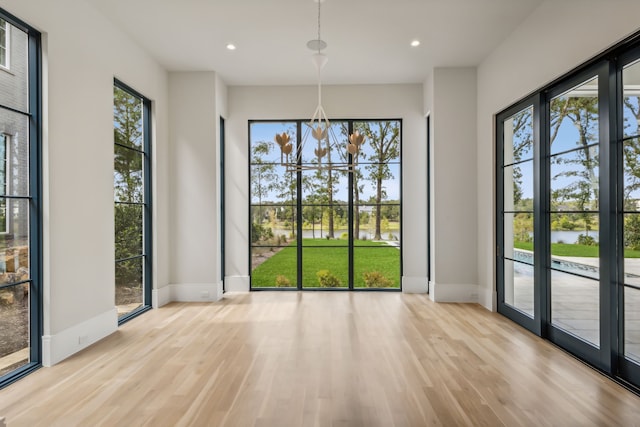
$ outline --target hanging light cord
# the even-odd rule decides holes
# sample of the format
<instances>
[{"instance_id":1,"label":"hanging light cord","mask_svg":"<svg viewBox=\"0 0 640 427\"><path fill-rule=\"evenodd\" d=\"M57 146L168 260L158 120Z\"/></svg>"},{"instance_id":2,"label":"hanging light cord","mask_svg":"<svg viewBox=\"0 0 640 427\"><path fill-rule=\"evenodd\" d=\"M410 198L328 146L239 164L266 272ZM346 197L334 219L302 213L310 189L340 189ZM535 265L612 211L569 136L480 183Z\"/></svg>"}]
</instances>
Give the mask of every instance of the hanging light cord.
<instances>
[{"instance_id":1,"label":"hanging light cord","mask_svg":"<svg viewBox=\"0 0 640 427\"><path fill-rule=\"evenodd\" d=\"M318 44L318 53L320 53L321 29L321 0L317 0L318 2L318 22L317 26L318 30L317 36Z\"/></svg>"},{"instance_id":2,"label":"hanging light cord","mask_svg":"<svg viewBox=\"0 0 640 427\"><path fill-rule=\"evenodd\" d=\"M318 30L317 35L317 44L318 54L321 54L321 0L317 0L318 2L318 19L317 26ZM319 108L322 104L321 83L321 68L318 64L317 72L318 88L318 102ZM317 123L320 124L320 118Z\"/></svg>"}]
</instances>

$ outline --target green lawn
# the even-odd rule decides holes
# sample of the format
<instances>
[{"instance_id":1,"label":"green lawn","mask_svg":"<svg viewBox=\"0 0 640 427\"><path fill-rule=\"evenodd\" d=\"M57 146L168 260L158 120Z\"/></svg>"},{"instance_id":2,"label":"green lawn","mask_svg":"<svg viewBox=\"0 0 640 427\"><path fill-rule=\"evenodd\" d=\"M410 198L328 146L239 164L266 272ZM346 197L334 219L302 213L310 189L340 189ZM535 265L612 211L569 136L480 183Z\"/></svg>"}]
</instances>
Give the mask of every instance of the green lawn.
<instances>
[{"instance_id":1,"label":"green lawn","mask_svg":"<svg viewBox=\"0 0 640 427\"><path fill-rule=\"evenodd\" d=\"M590 246L573 244L551 243L551 251L552 255L572 257L599 257L599 246ZM533 251L533 242L514 242L514 248ZM640 251L636 251L629 249L624 250L625 258L640 258Z\"/></svg>"},{"instance_id":2,"label":"green lawn","mask_svg":"<svg viewBox=\"0 0 640 427\"><path fill-rule=\"evenodd\" d=\"M321 270L326 270L339 279L343 287L348 287L348 240L303 239L303 287L320 287L316 273ZM400 250L385 243L372 241L356 241L354 249L354 287L367 287L362 274L366 272L370 273L376 271L392 282L389 287L399 288L400 278ZM285 276L289 281L291 287L296 287L297 281L297 254L296 241L272 256L252 271L251 279L253 287L275 287L277 276Z\"/></svg>"}]
</instances>

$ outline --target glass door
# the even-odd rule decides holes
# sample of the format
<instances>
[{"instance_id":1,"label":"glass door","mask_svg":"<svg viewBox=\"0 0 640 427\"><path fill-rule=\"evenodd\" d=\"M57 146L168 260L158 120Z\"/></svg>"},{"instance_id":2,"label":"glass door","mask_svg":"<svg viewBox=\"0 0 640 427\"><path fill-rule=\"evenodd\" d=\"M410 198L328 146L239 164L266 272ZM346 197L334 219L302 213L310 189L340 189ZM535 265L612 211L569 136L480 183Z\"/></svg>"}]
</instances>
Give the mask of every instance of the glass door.
<instances>
[{"instance_id":1,"label":"glass door","mask_svg":"<svg viewBox=\"0 0 640 427\"><path fill-rule=\"evenodd\" d=\"M620 374L623 378L635 384L640 384L640 58L640 52L636 51L623 63L621 75L622 85L620 130L622 155L621 187L622 205L622 235L620 240L623 246L619 264L621 272L618 284L620 290L619 299L621 310L621 337L618 347Z\"/></svg>"},{"instance_id":2,"label":"glass door","mask_svg":"<svg viewBox=\"0 0 640 427\"><path fill-rule=\"evenodd\" d=\"M534 105L534 99L530 99L514 107L498 117L498 131L501 135L502 146L499 150L499 159L498 188L502 189L498 202L499 221L498 228L498 273L500 286L498 290L499 311L540 334L540 307L537 289L540 261L537 257L534 248L540 244L541 237L534 221L536 217L535 210L540 208L539 200L533 195L539 184L538 161L535 155L539 149L538 135L534 123L538 118L538 110Z\"/></svg>"},{"instance_id":3,"label":"glass door","mask_svg":"<svg viewBox=\"0 0 640 427\"><path fill-rule=\"evenodd\" d=\"M604 214L612 209L611 198L616 196L611 187L609 116L607 108L601 100L609 86L609 63L600 63L546 92L535 95L513 106L497 116L498 150L497 191L497 251L498 311L541 336L546 337L603 370L611 368L612 328L611 287L612 267L616 258L608 259L614 251L602 249L615 247L609 231L613 225L611 216Z\"/></svg>"},{"instance_id":4,"label":"glass door","mask_svg":"<svg viewBox=\"0 0 640 427\"><path fill-rule=\"evenodd\" d=\"M549 337L554 341L596 364L600 365L601 334L603 329L601 312L608 302L604 300L600 265L601 219L600 199L601 187L600 171L601 147L608 143L608 134L602 139L600 103L601 79L597 69L590 74L579 77L553 91L549 99L549 127L547 133L549 200L549 209L546 219L549 228L548 235L550 250L546 272L549 281L550 297L550 319Z\"/></svg>"},{"instance_id":5,"label":"glass door","mask_svg":"<svg viewBox=\"0 0 640 427\"><path fill-rule=\"evenodd\" d=\"M546 338L609 375L640 388L640 44L637 40L605 55L602 58L497 115L497 170L497 275L498 311L542 337Z\"/></svg>"}]
</instances>

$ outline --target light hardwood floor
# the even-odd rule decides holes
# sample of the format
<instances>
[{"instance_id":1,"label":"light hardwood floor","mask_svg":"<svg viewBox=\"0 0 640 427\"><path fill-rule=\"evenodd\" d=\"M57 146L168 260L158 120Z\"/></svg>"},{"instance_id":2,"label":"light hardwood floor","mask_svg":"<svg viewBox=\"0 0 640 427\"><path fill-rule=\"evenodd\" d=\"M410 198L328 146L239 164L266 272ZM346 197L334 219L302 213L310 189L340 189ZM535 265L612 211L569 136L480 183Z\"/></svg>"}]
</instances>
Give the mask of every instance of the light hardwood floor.
<instances>
[{"instance_id":1,"label":"light hardwood floor","mask_svg":"<svg viewBox=\"0 0 640 427\"><path fill-rule=\"evenodd\" d=\"M7 426L321 426L547 426L631 426L640 424L640 398L506 319L474 304L433 304L425 295L405 295L398 293L258 292L227 296L218 303L175 303L149 312L122 326L118 332L52 368L44 368L0 391L0 417L5 416Z\"/></svg>"}]
</instances>

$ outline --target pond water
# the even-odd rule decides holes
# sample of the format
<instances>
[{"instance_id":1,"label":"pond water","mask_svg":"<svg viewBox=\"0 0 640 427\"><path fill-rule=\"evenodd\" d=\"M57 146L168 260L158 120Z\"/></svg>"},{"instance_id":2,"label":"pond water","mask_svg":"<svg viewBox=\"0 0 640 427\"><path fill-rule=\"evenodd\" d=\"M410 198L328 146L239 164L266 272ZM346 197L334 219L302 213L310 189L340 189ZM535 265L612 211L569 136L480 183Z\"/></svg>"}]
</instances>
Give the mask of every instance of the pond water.
<instances>
[{"instance_id":1,"label":"pond water","mask_svg":"<svg viewBox=\"0 0 640 427\"><path fill-rule=\"evenodd\" d=\"M400 233L397 229L392 231L383 231L381 236L383 240L393 240L398 241L400 237ZM370 240L374 238L374 230L372 230L361 228L360 233L360 237ZM291 229L287 229L275 227L272 230L275 236L286 235L284 236L289 236L291 232ZM327 231L326 227L321 228L318 224L315 230L315 238L325 238ZM314 231L309 229L304 229L302 235L303 238L314 238ZM343 233L347 233L347 229L338 228L333 230L335 238L340 238ZM389 239L390 232L394 239Z\"/></svg>"},{"instance_id":2,"label":"pond water","mask_svg":"<svg viewBox=\"0 0 640 427\"><path fill-rule=\"evenodd\" d=\"M558 243L573 244L577 243L579 235L587 235L586 231L582 230L583 231L551 231L550 240L551 238L551 243ZM594 238L596 242L599 240L599 236L598 231L591 231L587 234L589 236ZM529 234L533 237L533 232Z\"/></svg>"},{"instance_id":3,"label":"pond water","mask_svg":"<svg viewBox=\"0 0 640 427\"><path fill-rule=\"evenodd\" d=\"M568 244L572 244L577 242L579 235L587 235L587 231L581 230L583 231L551 231L551 243L557 243L562 242ZM593 237L597 242L599 238L598 231L589 231L587 236Z\"/></svg>"}]
</instances>

